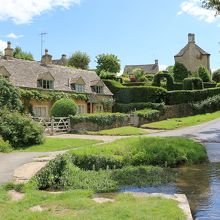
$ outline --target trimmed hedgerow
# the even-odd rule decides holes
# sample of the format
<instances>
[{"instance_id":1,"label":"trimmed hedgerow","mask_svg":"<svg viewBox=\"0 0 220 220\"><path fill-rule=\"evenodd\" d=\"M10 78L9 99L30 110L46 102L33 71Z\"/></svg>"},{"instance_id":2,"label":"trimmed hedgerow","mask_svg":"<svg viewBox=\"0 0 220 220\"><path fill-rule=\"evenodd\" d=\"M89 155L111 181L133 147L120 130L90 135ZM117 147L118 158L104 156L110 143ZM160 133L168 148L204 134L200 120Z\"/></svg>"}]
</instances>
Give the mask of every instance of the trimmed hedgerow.
<instances>
[{"instance_id":1,"label":"trimmed hedgerow","mask_svg":"<svg viewBox=\"0 0 220 220\"><path fill-rule=\"evenodd\" d=\"M162 88L158 87L145 87L139 86L141 87L129 87L121 88L117 93L116 97L116 102L123 103L133 103L146 102L159 103L163 102L166 96L166 90Z\"/></svg>"},{"instance_id":2,"label":"trimmed hedgerow","mask_svg":"<svg viewBox=\"0 0 220 220\"><path fill-rule=\"evenodd\" d=\"M208 72L208 69L202 66L200 68L199 66L198 73L199 78L201 78L203 82L210 82L211 80L211 74L209 70Z\"/></svg>"},{"instance_id":3,"label":"trimmed hedgerow","mask_svg":"<svg viewBox=\"0 0 220 220\"><path fill-rule=\"evenodd\" d=\"M220 88L212 88L208 89L201 90L197 90L175 91L169 91L167 92L166 101L165 103L168 105L173 105L185 103L189 103L198 102L206 99L220 94Z\"/></svg>"},{"instance_id":4,"label":"trimmed hedgerow","mask_svg":"<svg viewBox=\"0 0 220 220\"><path fill-rule=\"evenodd\" d=\"M66 99L61 99L55 102L51 109L51 115L55 117L69 117L71 115L75 115L77 111L77 106L75 102L71 99L68 99L64 98Z\"/></svg>"},{"instance_id":5,"label":"trimmed hedgerow","mask_svg":"<svg viewBox=\"0 0 220 220\"><path fill-rule=\"evenodd\" d=\"M70 117L71 121L71 123L75 124L79 123L88 122L96 123L94 124L105 126L109 126L116 123L123 124L124 120L128 117L128 115L120 113L98 113L96 114L88 114L72 116Z\"/></svg>"},{"instance_id":6,"label":"trimmed hedgerow","mask_svg":"<svg viewBox=\"0 0 220 220\"><path fill-rule=\"evenodd\" d=\"M220 110L220 95L216 96L214 96L212 97L197 103L192 104L193 109L196 115L197 114L201 114L214 112Z\"/></svg>"},{"instance_id":7,"label":"trimmed hedgerow","mask_svg":"<svg viewBox=\"0 0 220 220\"><path fill-rule=\"evenodd\" d=\"M153 84L151 85L159 87L161 86L161 80L165 78L167 81L167 86L166 84L167 90L173 90L174 88L174 80L171 74L167 73L157 73L159 74L155 74L153 82Z\"/></svg>"},{"instance_id":8,"label":"trimmed hedgerow","mask_svg":"<svg viewBox=\"0 0 220 220\"><path fill-rule=\"evenodd\" d=\"M184 90L200 90L204 89L203 84L203 82L201 78L195 77L191 77L193 78L185 78L183 81L183 86Z\"/></svg>"},{"instance_id":9,"label":"trimmed hedgerow","mask_svg":"<svg viewBox=\"0 0 220 220\"><path fill-rule=\"evenodd\" d=\"M214 82L203 82L203 85L205 89L208 88L215 88L217 84Z\"/></svg>"},{"instance_id":10,"label":"trimmed hedgerow","mask_svg":"<svg viewBox=\"0 0 220 220\"><path fill-rule=\"evenodd\" d=\"M117 92L122 88L124 88L124 87L120 82L113 80L103 80L103 81L105 84L114 95L115 96L117 96Z\"/></svg>"},{"instance_id":11,"label":"trimmed hedgerow","mask_svg":"<svg viewBox=\"0 0 220 220\"><path fill-rule=\"evenodd\" d=\"M132 103L126 104L120 103L116 103L114 107L116 112L128 113L133 111L145 109L155 109L160 111L164 111L165 109L165 104L163 103L157 103L145 102L147 103L143 102L139 102L141 103Z\"/></svg>"}]
</instances>

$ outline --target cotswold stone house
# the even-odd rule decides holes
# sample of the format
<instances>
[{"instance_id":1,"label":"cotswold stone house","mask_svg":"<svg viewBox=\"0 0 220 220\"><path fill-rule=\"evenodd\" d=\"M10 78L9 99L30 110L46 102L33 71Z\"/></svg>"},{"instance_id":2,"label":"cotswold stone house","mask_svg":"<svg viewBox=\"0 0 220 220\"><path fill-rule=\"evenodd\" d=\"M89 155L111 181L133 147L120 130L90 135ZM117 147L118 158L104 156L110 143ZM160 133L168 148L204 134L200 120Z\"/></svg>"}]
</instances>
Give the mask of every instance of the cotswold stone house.
<instances>
[{"instance_id":1,"label":"cotswold stone house","mask_svg":"<svg viewBox=\"0 0 220 220\"><path fill-rule=\"evenodd\" d=\"M123 74L133 75L133 70L137 69L141 69L143 70L145 74L155 74L159 72L159 64L158 59L157 61L156 59L154 64L138 65L126 65L124 69L124 73Z\"/></svg>"},{"instance_id":2,"label":"cotswold stone house","mask_svg":"<svg viewBox=\"0 0 220 220\"><path fill-rule=\"evenodd\" d=\"M186 46L173 58L175 58L175 62L182 63L188 70L192 72L196 72L200 66L206 67L210 72L210 54L205 51L201 48L195 43L195 34L188 33L188 42Z\"/></svg>"},{"instance_id":3,"label":"cotswold stone house","mask_svg":"<svg viewBox=\"0 0 220 220\"><path fill-rule=\"evenodd\" d=\"M89 113L100 112L104 111L103 100L112 102L112 95L113 95L96 73L92 71L80 70L58 65L54 65L52 62L52 56L48 54L48 50L45 50L45 55L42 56L41 62L22 60L13 58L13 50L11 46L10 42L8 42L8 46L5 50L5 55L0 58L0 74L8 78L12 82L14 86L24 89L41 91L49 93L54 91L67 93L70 94L84 94L88 97L87 100L74 100L78 106L78 113ZM41 101L31 100L31 104L33 108L33 112L36 117L45 117L49 116L51 107L53 103L49 101Z\"/></svg>"}]
</instances>

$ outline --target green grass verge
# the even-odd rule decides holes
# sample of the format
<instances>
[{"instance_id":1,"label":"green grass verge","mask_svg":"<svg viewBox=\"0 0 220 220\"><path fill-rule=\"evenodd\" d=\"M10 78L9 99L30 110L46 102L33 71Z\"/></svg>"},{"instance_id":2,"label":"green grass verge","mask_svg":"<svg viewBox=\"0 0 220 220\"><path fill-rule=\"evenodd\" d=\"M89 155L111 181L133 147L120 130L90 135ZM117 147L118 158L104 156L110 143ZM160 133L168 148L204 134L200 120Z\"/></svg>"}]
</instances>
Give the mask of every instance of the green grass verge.
<instances>
[{"instance_id":1,"label":"green grass verge","mask_svg":"<svg viewBox=\"0 0 220 220\"><path fill-rule=\"evenodd\" d=\"M191 126L200 124L206 122L216 119L220 117L220 111L217 111L219 112L204 114L200 115L192 116L181 118L175 118L157 122L155 122L147 124L140 126L143 128L158 129L169 130Z\"/></svg>"},{"instance_id":2,"label":"green grass verge","mask_svg":"<svg viewBox=\"0 0 220 220\"><path fill-rule=\"evenodd\" d=\"M73 155L78 155L82 158L80 158L79 164L83 165L83 160L90 161L90 164L95 164L96 160L99 167L101 161L106 161L105 165L109 161L114 161L110 158L116 159L115 164L120 163L120 162L125 165L139 166L140 165L146 165L167 166L174 167L187 164L201 163L207 160L207 154L204 146L190 139L179 137L134 137L132 138L122 139L114 141L115 142L106 143L91 147L86 147L81 149L77 149L73 151ZM96 158L92 158L93 155L100 156Z\"/></svg>"},{"instance_id":3,"label":"green grass verge","mask_svg":"<svg viewBox=\"0 0 220 220\"><path fill-rule=\"evenodd\" d=\"M98 135L102 135L119 136L124 136L135 135L139 135L148 134L146 133L148 132L143 129L135 127L130 126L126 126L124 127L117 128L106 130L104 130L96 132L87 132L87 134Z\"/></svg>"},{"instance_id":4,"label":"green grass verge","mask_svg":"<svg viewBox=\"0 0 220 220\"><path fill-rule=\"evenodd\" d=\"M43 144L39 145L32 146L24 149L20 149L20 151L31 152L44 152L57 151L68 150L83 147L90 146L94 144L101 142L96 140L82 139L64 138L46 138L45 142Z\"/></svg>"},{"instance_id":5,"label":"green grass verge","mask_svg":"<svg viewBox=\"0 0 220 220\"><path fill-rule=\"evenodd\" d=\"M135 197L130 194L119 194L114 197L115 201L111 203L107 203L99 204L92 200L93 192L84 190L71 191L60 194L50 194L46 192L36 191L27 191L23 200L16 202L10 200L5 190L1 189L0 192L0 203L1 219L8 220L16 219L29 220L82 220L86 219L95 220L99 219L112 220L116 220L139 219L143 220L160 219L166 220L175 219L184 220L186 217L183 212L178 206L176 201L154 197ZM39 205L45 210L42 212L32 212L29 208Z\"/></svg>"}]
</instances>

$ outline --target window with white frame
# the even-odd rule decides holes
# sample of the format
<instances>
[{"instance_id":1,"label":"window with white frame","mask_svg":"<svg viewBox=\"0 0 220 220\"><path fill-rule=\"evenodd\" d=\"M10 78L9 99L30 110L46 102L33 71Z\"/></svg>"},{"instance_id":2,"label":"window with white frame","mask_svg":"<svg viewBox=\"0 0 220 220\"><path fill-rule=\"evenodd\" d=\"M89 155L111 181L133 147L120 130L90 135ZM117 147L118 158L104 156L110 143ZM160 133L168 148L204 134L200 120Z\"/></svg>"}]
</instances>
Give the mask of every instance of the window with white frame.
<instances>
[{"instance_id":1,"label":"window with white frame","mask_svg":"<svg viewBox=\"0 0 220 220\"><path fill-rule=\"evenodd\" d=\"M39 79L37 82L37 87L39 88L48 89L46 90L54 89L54 82L51 80L47 80Z\"/></svg>"},{"instance_id":2,"label":"window with white frame","mask_svg":"<svg viewBox=\"0 0 220 220\"><path fill-rule=\"evenodd\" d=\"M98 103L95 107L95 112L103 112L103 105L99 104Z\"/></svg>"},{"instance_id":3,"label":"window with white frame","mask_svg":"<svg viewBox=\"0 0 220 220\"><path fill-rule=\"evenodd\" d=\"M86 105L80 104L82 105L77 105L77 114L83 114L87 113L86 109Z\"/></svg>"},{"instance_id":4,"label":"window with white frame","mask_svg":"<svg viewBox=\"0 0 220 220\"><path fill-rule=\"evenodd\" d=\"M48 115L48 107L44 106L35 106L37 107L33 107L33 113L34 117L39 117L46 118Z\"/></svg>"},{"instance_id":5,"label":"window with white frame","mask_svg":"<svg viewBox=\"0 0 220 220\"><path fill-rule=\"evenodd\" d=\"M77 91L75 92L84 93L85 91L85 85L81 84L71 84L71 89Z\"/></svg>"}]
</instances>

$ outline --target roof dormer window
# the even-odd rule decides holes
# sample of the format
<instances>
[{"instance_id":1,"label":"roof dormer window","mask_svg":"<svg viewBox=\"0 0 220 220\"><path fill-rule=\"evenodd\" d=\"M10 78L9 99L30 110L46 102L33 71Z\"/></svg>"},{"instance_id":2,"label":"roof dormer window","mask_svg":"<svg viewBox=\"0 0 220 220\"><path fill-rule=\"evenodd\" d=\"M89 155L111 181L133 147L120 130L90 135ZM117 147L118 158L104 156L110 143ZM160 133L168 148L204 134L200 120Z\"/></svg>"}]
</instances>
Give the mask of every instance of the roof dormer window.
<instances>
[{"instance_id":1,"label":"roof dormer window","mask_svg":"<svg viewBox=\"0 0 220 220\"><path fill-rule=\"evenodd\" d=\"M98 93L99 94L103 93L103 86L92 86L92 92Z\"/></svg>"},{"instance_id":2,"label":"roof dormer window","mask_svg":"<svg viewBox=\"0 0 220 220\"><path fill-rule=\"evenodd\" d=\"M70 84L71 90L74 90L75 92L84 93L85 91L85 82L82 77L75 77L77 78L73 78L70 80Z\"/></svg>"},{"instance_id":3,"label":"roof dormer window","mask_svg":"<svg viewBox=\"0 0 220 220\"><path fill-rule=\"evenodd\" d=\"M39 75L37 82L37 87L40 88L47 90L51 90L54 89L54 80L53 76L49 73L44 73L46 74Z\"/></svg>"},{"instance_id":4,"label":"roof dormer window","mask_svg":"<svg viewBox=\"0 0 220 220\"><path fill-rule=\"evenodd\" d=\"M92 92L99 94L102 94L104 91L104 84L102 80L94 80L96 81L91 81L91 86Z\"/></svg>"}]
</instances>

